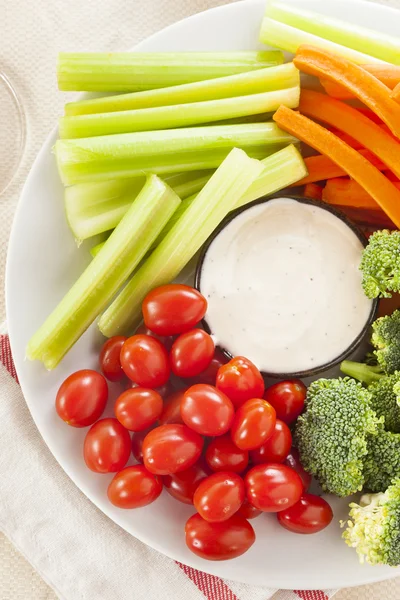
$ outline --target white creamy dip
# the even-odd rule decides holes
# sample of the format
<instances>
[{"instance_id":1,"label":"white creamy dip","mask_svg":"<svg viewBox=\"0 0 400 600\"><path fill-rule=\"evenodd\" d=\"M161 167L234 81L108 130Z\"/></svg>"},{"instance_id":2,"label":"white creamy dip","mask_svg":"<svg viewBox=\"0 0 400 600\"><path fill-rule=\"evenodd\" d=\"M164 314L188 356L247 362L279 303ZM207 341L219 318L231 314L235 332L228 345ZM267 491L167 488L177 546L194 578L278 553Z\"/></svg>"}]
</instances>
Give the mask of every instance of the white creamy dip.
<instances>
[{"instance_id":1,"label":"white creamy dip","mask_svg":"<svg viewBox=\"0 0 400 600\"><path fill-rule=\"evenodd\" d=\"M253 361L260 370L271 373L293 373L322 366L342 354L360 334L369 318L372 308L372 301L366 298L362 289L359 267L363 246L354 232L340 219L325 209L286 198L279 198L252 207L236 216L213 240L206 253L201 273L200 289L208 301L206 320L217 343L234 355L242 355Z\"/></svg>"}]
</instances>

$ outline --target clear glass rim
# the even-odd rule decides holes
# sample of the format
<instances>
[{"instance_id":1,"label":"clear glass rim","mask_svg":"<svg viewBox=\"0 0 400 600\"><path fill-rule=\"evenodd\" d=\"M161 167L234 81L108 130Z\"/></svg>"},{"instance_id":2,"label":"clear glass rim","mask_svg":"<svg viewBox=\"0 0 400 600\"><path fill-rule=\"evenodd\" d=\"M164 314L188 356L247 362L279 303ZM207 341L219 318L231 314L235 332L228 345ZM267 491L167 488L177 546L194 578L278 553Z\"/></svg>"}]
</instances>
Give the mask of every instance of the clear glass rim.
<instances>
[{"instance_id":1,"label":"clear glass rim","mask_svg":"<svg viewBox=\"0 0 400 600\"><path fill-rule=\"evenodd\" d=\"M18 119L20 130L20 141L19 146L16 150L17 153L15 166L14 170L9 179L6 183L4 188L0 190L0 197L6 191L13 181L19 169L25 149L26 139L26 123L25 114L21 100L16 90L10 80L5 74L4 72L0 71L0 83L4 84L8 90L14 103Z\"/></svg>"}]
</instances>

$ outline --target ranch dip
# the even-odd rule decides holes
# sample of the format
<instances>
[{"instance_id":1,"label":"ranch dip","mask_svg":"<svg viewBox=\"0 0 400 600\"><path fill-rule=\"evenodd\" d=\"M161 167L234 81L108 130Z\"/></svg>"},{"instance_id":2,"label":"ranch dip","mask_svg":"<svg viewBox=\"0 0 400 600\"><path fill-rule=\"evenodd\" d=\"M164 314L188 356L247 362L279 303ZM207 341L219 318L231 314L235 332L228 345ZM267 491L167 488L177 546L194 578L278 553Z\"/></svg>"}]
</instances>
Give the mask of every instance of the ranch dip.
<instances>
[{"instance_id":1,"label":"ranch dip","mask_svg":"<svg viewBox=\"0 0 400 600\"><path fill-rule=\"evenodd\" d=\"M206 250L200 276L200 290L208 301L206 320L216 343L233 355L242 355L252 360L261 371L274 374L288 374L317 368L330 362L342 354L360 334L370 317L373 304L363 293L359 268L363 245L354 232L340 219L324 208L287 198L280 198L253 206L239 214L221 230Z\"/></svg>"}]
</instances>

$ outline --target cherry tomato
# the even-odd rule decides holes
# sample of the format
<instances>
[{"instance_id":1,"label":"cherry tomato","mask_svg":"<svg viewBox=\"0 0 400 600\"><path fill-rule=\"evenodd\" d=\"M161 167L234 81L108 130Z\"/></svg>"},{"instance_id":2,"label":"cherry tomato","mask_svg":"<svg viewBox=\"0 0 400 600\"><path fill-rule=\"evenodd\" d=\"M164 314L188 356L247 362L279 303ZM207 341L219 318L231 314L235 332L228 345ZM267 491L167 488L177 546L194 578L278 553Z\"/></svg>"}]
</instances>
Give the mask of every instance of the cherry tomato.
<instances>
[{"instance_id":1,"label":"cherry tomato","mask_svg":"<svg viewBox=\"0 0 400 600\"><path fill-rule=\"evenodd\" d=\"M158 335L152 331L143 323L135 330L135 335L139 334L151 336L159 341L164 345L168 352L169 352L172 346L172 344L174 340L173 336L162 336Z\"/></svg>"},{"instance_id":2,"label":"cherry tomato","mask_svg":"<svg viewBox=\"0 0 400 600\"><path fill-rule=\"evenodd\" d=\"M232 559L241 555L247 551L253 544L255 540L255 533L250 523L242 516L236 513L229 519L225 521L216 523L211 523L205 520L198 514L192 515L188 520L185 527L186 541L187 547L195 554L205 559L218 561Z\"/></svg>"},{"instance_id":3,"label":"cherry tomato","mask_svg":"<svg viewBox=\"0 0 400 600\"><path fill-rule=\"evenodd\" d=\"M65 421L68 425L79 428L91 425L101 416L106 406L108 395L108 387L105 378L99 373L93 370L80 370L70 375L61 385L56 396L56 410L60 418Z\"/></svg>"},{"instance_id":4,"label":"cherry tomato","mask_svg":"<svg viewBox=\"0 0 400 600\"><path fill-rule=\"evenodd\" d=\"M199 458L202 451L204 440L199 434L184 425L178 424L170 424L157 427L148 433L143 442L142 452L144 464L149 471L155 474L166 475L183 471L191 467Z\"/></svg>"},{"instance_id":5,"label":"cherry tomato","mask_svg":"<svg viewBox=\"0 0 400 600\"><path fill-rule=\"evenodd\" d=\"M244 518L248 519L252 519L257 517L262 514L262 511L253 506L249 501L248 501L246 497L238 512L238 514L242 515Z\"/></svg>"},{"instance_id":6,"label":"cherry tomato","mask_svg":"<svg viewBox=\"0 0 400 600\"><path fill-rule=\"evenodd\" d=\"M245 479L247 498L252 505L265 512L278 512L294 505L300 498L303 492L303 486L300 477L296 472L285 465L272 463L264 465L258 465L254 467L246 474Z\"/></svg>"},{"instance_id":7,"label":"cherry tomato","mask_svg":"<svg viewBox=\"0 0 400 600\"><path fill-rule=\"evenodd\" d=\"M216 348L212 359L210 363L207 368L200 373L194 378L190 378L186 381L192 385L198 383L202 383L211 385L215 386L216 382L217 373L219 369L222 365L226 364L227 360L224 354L217 348Z\"/></svg>"},{"instance_id":8,"label":"cherry tomato","mask_svg":"<svg viewBox=\"0 0 400 600\"><path fill-rule=\"evenodd\" d=\"M201 481L202 481L209 475L202 460L200 460L187 470L177 473L164 476L163 481L165 488L170 495L179 501L188 504L193 504L193 497L196 489Z\"/></svg>"},{"instance_id":9,"label":"cherry tomato","mask_svg":"<svg viewBox=\"0 0 400 600\"><path fill-rule=\"evenodd\" d=\"M163 400L159 393L150 389L138 387L128 389L117 398L114 409L115 415L120 423L127 429L131 431L138 432L149 428L152 424L156 422L163 409Z\"/></svg>"},{"instance_id":10,"label":"cherry tomato","mask_svg":"<svg viewBox=\"0 0 400 600\"><path fill-rule=\"evenodd\" d=\"M312 480L312 475L306 472L300 461L298 450L296 448L292 448L285 461L286 466L287 465L297 472L301 479L303 484L303 488L304 492L307 492L311 484Z\"/></svg>"},{"instance_id":11,"label":"cherry tomato","mask_svg":"<svg viewBox=\"0 0 400 600\"><path fill-rule=\"evenodd\" d=\"M234 443L237 447L243 450L251 450L257 448L266 442L266 441L272 434L275 428L276 418L275 410L269 403L264 400L255 398L247 401L239 407L235 415L231 428L231 436Z\"/></svg>"},{"instance_id":12,"label":"cherry tomato","mask_svg":"<svg viewBox=\"0 0 400 600\"><path fill-rule=\"evenodd\" d=\"M245 358L240 356L234 358L224 365L218 370L216 381L216 387L226 394L231 400L237 408L246 401L253 398L262 398L264 391L264 381L260 372L252 362Z\"/></svg>"},{"instance_id":13,"label":"cherry tomato","mask_svg":"<svg viewBox=\"0 0 400 600\"><path fill-rule=\"evenodd\" d=\"M132 453L134 457L139 463L143 463L143 454L142 450L143 442L146 436L150 431L156 427L156 425L151 425L148 429L138 432L133 432L131 442L132 449Z\"/></svg>"},{"instance_id":14,"label":"cherry tomato","mask_svg":"<svg viewBox=\"0 0 400 600\"><path fill-rule=\"evenodd\" d=\"M194 494L193 502L196 509L202 518L210 522L218 522L225 521L231 517L239 509L245 498L245 488L243 480L238 474L231 472L214 473L202 481L198 486Z\"/></svg>"},{"instance_id":15,"label":"cherry tomato","mask_svg":"<svg viewBox=\"0 0 400 600\"><path fill-rule=\"evenodd\" d=\"M121 381L124 377L124 373L121 366L120 357L121 348L127 338L123 336L114 336L107 340L102 347L99 358L100 366L103 374L109 381L116 382Z\"/></svg>"},{"instance_id":16,"label":"cherry tomato","mask_svg":"<svg viewBox=\"0 0 400 600\"><path fill-rule=\"evenodd\" d=\"M250 458L254 464L261 464L271 462L277 463L284 462L290 451L292 443L292 436L290 430L286 424L278 419L277 419L273 433L262 446L250 452Z\"/></svg>"},{"instance_id":17,"label":"cherry tomato","mask_svg":"<svg viewBox=\"0 0 400 600\"><path fill-rule=\"evenodd\" d=\"M214 343L210 335L201 329L195 329L180 335L173 343L170 354L170 360L172 372L177 376L184 378L193 377L199 374L209 366L213 357L215 348Z\"/></svg>"},{"instance_id":18,"label":"cherry tomato","mask_svg":"<svg viewBox=\"0 0 400 600\"><path fill-rule=\"evenodd\" d=\"M157 340L151 336L141 335L134 335L126 340L121 349L121 364L125 374L133 381L142 387L155 388L162 386L167 383L170 375L170 371L168 354L164 346Z\"/></svg>"},{"instance_id":19,"label":"cherry tomato","mask_svg":"<svg viewBox=\"0 0 400 600\"><path fill-rule=\"evenodd\" d=\"M287 529L295 533L306 534L316 533L327 527L331 522L333 518L333 513L329 504L322 498L312 494L304 494L297 503L285 510L278 513L277 517L280 524Z\"/></svg>"},{"instance_id":20,"label":"cherry tomato","mask_svg":"<svg viewBox=\"0 0 400 600\"><path fill-rule=\"evenodd\" d=\"M162 491L162 484L160 478L152 474L142 465L128 466L116 474L108 486L107 494L111 503L119 508L130 509L142 507L148 505L158 498Z\"/></svg>"},{"instance_id":21,"label":"cherry tomato","mask_svg":"<svg viewBox=\"0 0 400 600\"><path fill-rule=\"evenodd\" d=\"M185 393L188 388L184 388L176 391L166 398L163 409L162 413L159 419L161 425L168 424L178 423L183 424L183 422L180 410L181 402L183 398Z\"/></svg>"},{"instance_id":22,"label":"cherry tomato","mask_svg":"<svg viewBox=\"0 0 400 600\"><path fill-rule=\"evenodd\" d=\"M91 427L86 435L84 442L84 459L88 468L95 472L101 473L116 472L121 470L126 464L129 458L131 450L131 442L129 432L121 425L117 419L111 418L101 419Z\"/></svg>"},{"instance_id":23,"label":"cherry tomato","mask_svg":"<svg viewBox=\"0 0 400 600\"><path fill-rule=\"evenodd\" d=\"M229 471L239 473L243 472L248 465L249 455L248 451L239 449L233 442L229 434L225 434L212 440L207 448L205 455L205 459L211 470L216 472L221 471Z\"/></svg>"},{"instance_id":24,"label":"cherry tomato","mask_svg":"<svg viewBox=\"0 0 400 600\"><path fill-rule=\"evenodd\" d=\"M288 424L290 424L294 422L304 409L304 405L307 389L301 380L294 379L276 383L270 387L265 391L264 398L266 400L275 408L278 418Z\"/></svg>"},{"instance_id":25,"label":"cherry tomato","mask_svg":"<svg viewBox=\"0 0 400 600\"><path fill-rule=\"evenodd\" d=\"M180 284L169 284L153 289L145 298L142 305L143 316L145 325L152 331L159 335L175 335L183 333L193 328L205 315L207 308L207 301L198 291L191 287Z\"/></svg>"},{"instance_id":26,"label":"cherry tomato","mask_svg":"<svg viewBox=\"0 0 400 600\"><path fill-rule=\"evenodd\" d=\"M157 388L151 388L159 394L163 399L166 398L171 395L175 392L175 388L174 387L170 381L169 381L165 384ZM132 381L130 381L129 384L128 389L142 387ZM146 388L146 389L150 389L150 388Z\"/></svg>"},{"instance_id":27,"label":"cherry tomato","mask_svg":"<svg viewBox=\"0 0 400 600\"><path fill-rule=\"evenodd\" d=\"M217 436L226 433L230 428L234 418L234 408L232 403L227 396L212 386L204 384L199 384L191 387L186 391L181 402L181 415L185 424L196 432L206 436Z\"/></svg>"}]
</instances>

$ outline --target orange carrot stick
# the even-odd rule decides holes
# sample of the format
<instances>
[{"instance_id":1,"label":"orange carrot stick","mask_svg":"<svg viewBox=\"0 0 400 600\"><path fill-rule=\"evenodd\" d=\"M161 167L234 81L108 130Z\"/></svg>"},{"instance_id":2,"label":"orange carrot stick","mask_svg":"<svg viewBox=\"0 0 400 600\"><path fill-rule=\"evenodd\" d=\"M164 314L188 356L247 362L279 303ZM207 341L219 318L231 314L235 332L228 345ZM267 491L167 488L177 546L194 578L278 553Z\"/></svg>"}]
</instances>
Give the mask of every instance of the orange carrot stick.
<instances>
[{"instance_id":1,"label":"orange carrot stick","mask_svg":"<svg viewBox=\"0 0 400 600\"><path fill-rule=\"evenodd\" d=\"M388 64L387 65L381 64L374 64L370 65L359 65L373 75L389 88L393 90L400 81L400 66ZM339 84L321 77L320 82L328 95L340 99L347 99L355 97L350 91Z\"/></svg>"},{"instance_id":2,"label":"orange carrot stick","mask_svg":"<svg viewBox=\"0 0 400 600\"><path fill-rule=\"evenodd\" d=\"M317 200L322 200L322 195L323 190L322 186L318 185L314 183L307 183L304 187L304 192L303 192L305 197Z\"/></svg>"},{"instance_id":3,"label":"orange carrot stick","mask_svg":"<svg viewBox=\"0 0 400 600\"><path fill-rule=\"evenodd\" d=\"M308 173L304 178L293 184L291 187L303 185L310 183L346 176L346 172L328 157L324 155L317 155L315 156L311 156L304 159ZM366 149L362 149L358 152L362 155L381 171L386 169L386 167L373 153Z\"/></svg>"},{"instance_id":4,"label":"orange carrot stick","mask_svg":"<svg viewBox=\"0 0 400 600\"><path fill-rule=\"evenodd\" d=\"M400 83L398 83L394 89L391 94L391 96L396 102L400 103Z\"/></svg>"},{"instance_id":5,"label":"orange carrot stick","mask_svg":"<svg viewBox=\"0 0 400 600\"><path fill-rule=\"evenodd\" d=\"M344 132L334 127L331 127L330 130L333 133L343 141L350 146L355 149L358 150L363 148L363 145L350 136Z\"/></svg>"},{"instance_id":6,"label":"orange carrot stick","mask_svg":"<svg viewBox=\"0 0 400 600\"><path fill-rule=\"evenodd\" d=\"M322 196L323 200L331 204L361 209L378 211L380 208L376 202L369 193L354 180L347 178L333 178L328 181L324 189Z\"/></svg>"},{"instance_id":7,"label":"orange carrot stick","mask_svg":"<svg viewBox=\"0 0 400 600\"><path fill-rule=\"evenodd\" d=\"M359 112L370 119L375 123L381 125L383 125L382 121L373 111L368 108L364 107L357 107L357 111Z\"/></svg>"},{"instance_id":8,"label":"orange carrot stick","mask_svg":"<svg viewBox=\"0 0 400 600\"><path fill-rule=\"evenodd\" d=\"M274 121L283 129L289 132L319 152L328 156L362 186L374 199L391 220L399 227L400 223L400 190L391 182L373 165L363 156L325 128L302 115L284 106L280 107L273 117Z\"/></svg>"},{"instance_id":9,"label":"orange carrot stick","mask_svg":"<svg viewBox=\"0 0 400 600\"><path fill-rule=\"evenodd\" d=\"M393 136L354 108L340 101L315 91L307 90L302 90L299 107L300 112L320 121L333 125L352 137L364 147L370 150L400 178L400 141L396 141Z\"/></svg>"},{"instance_id":10,"label":"orange carrot stick","mask_svg":"<svg viewBox=\"0 0 400 600\"><path fill-rule=\"evenodd\" d=\"M390 96L389 88L368 71L349 61L324 50L310 46L300 46L294 59L294 63L298 69L306 73L331 80L342 85L351 92L382 119L396 136L400 138L400 106Z\"/></svg>"}]
</instances>

